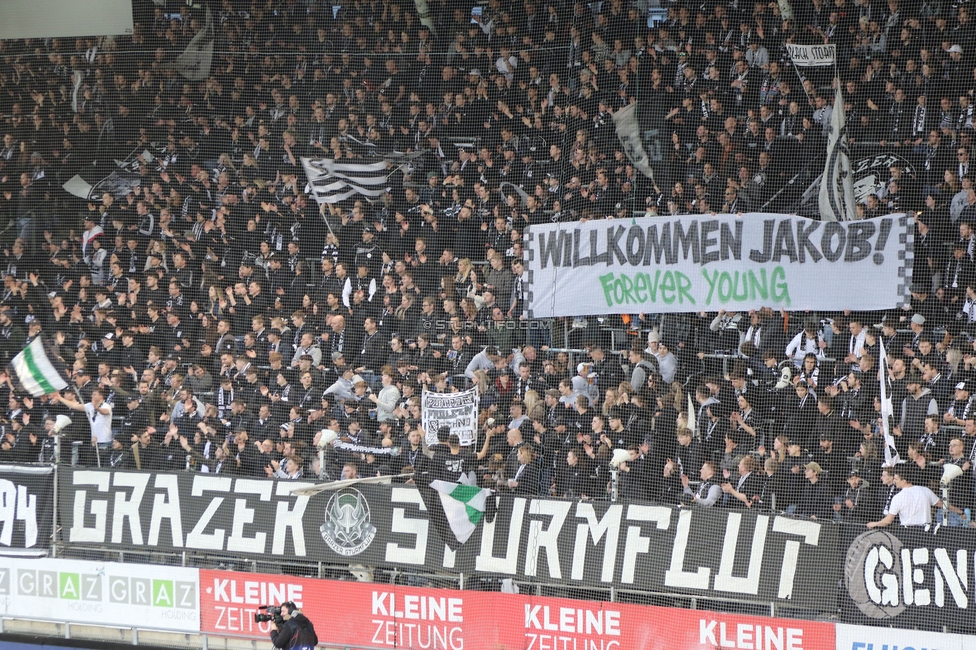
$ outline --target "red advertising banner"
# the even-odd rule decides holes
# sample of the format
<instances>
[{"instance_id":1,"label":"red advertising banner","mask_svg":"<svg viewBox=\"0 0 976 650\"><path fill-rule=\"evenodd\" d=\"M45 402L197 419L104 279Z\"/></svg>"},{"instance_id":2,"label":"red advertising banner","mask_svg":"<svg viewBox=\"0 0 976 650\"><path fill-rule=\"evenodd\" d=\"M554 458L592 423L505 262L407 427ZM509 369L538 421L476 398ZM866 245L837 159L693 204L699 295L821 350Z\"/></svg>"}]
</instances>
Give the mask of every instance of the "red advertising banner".
<instances>
[{"instance_id":1,"label":"red advertising banner","mask_svg":"<svg viewBox=\"0 0 976 650\"><path fill-rule=\"evenodd\" d=\"M486 592L443 590L253 574L200 570L201 631L208 634L266 639L270 625L253 623L258 606L293 600L312 621L322 644L382 649L457 650L709 650L720 648L743 650L823 650L835 648L835 630L833 624L614 603L554 598L542 598Z\"/></svg>"}]
</instances>

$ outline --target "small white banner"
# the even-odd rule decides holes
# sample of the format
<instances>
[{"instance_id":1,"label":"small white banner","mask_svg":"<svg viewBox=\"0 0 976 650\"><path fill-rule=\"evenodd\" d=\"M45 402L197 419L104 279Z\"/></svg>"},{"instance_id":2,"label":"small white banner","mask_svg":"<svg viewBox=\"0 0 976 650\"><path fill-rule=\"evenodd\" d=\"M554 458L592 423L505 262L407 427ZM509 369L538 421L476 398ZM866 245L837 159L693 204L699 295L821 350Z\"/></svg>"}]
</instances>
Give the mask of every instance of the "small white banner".
<instances>
[{"instance_id":1,"label":"small white banner","mask_svg":"<svg viewBox=\"0 0 976 650\"><path fill-rule=\"evenodd\" d=\"M462 446L474 444L477 439L479 395L476 388L465 391L452 393L436 393L425 390L422 395L422 423L427 443L431 445L438 443L437 434L440 427L447 426L451 427L451 432L458 435Z\"/></svg>"},{"instance_id":2,"label":"small white banner","mask_svg":"<svg viewBox=\"0 0 976 650\"><path fill-rule=\"evenodd\" d=\"M834 65L836 61L836 46L831 44L821 45L810 45L786 44L790 58L796 67L816 67Z\"/></svg>"}]
</instances>

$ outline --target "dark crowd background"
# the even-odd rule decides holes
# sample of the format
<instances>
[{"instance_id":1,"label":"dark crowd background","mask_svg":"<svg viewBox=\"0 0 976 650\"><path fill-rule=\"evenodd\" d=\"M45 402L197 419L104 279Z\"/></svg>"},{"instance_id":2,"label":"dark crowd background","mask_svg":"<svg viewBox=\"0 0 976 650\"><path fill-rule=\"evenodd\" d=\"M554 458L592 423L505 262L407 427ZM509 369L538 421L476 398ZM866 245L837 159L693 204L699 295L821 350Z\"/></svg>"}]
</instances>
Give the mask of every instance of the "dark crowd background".
<instances>
[{"instance_id":1,"label":"dark crowd background","mask_svg":"<svg viewBox=\"0 0 976 650\"><path fill-rule=\"evenodd\" d=\"M627 450L618 485L621 497L722 507L761 508L860 522L880 519L894 493L879 424L879 343L888 349L896 444L916 483L935 486L945 463L960 464L966 476L952 485L950 524L968 525L973 486L976 301L976 194L972 187L973 30L967 2L672 3L652 8L641 2L430 2L426 24L410 2L282 0L212 3L215 49L210 75L196 82L182 77L176 60L206 23L205 7L135 0L135 30L129 37L0 41L0 206L3 290L0 312L0 360L5 364L32 339L44 335L68 364L77 393L31 399L4 381L3 462L66 462L158 471L187 470L262 476L335 478L397 473L429 463L446 479L472 470L483 484L522 493L606 499L614 450ZM526 319L522 231L529 224L639 216L785 210L819 174L834 95L831 83L841 83L852 143L884 152L885 165L858 189L862 216L911 211L917 222L912 306L885 313L699 313ZM304 175L302 156L368 166L393 151L420 154L388 172L388 193L318 205ZM442 432L437 446L422 444L420 395L471 388L480 391L478 441L464 449ZM633 102L654 178L637 171L619 147L612 116ZM786 55L788 43L837 45L837 69L795 69ZM57 447L54 419L86 405L92 422L78 416ZM86 200L62 189L76 175L95 188ZM334 430L346 445L323 444L322 429Z\"/></svg>"}]
</instances>

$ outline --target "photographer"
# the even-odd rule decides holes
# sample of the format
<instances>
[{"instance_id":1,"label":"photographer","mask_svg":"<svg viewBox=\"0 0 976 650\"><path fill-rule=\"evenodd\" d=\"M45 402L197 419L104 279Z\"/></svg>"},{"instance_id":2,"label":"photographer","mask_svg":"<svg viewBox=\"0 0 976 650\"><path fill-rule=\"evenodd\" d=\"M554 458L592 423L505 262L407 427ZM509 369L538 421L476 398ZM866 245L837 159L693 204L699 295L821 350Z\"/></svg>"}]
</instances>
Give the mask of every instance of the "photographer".
<instances>
[{"instance_id":1,"label":"photographer","mask_svg":"<svg viewBox=\"0 0 976 650\"><path fill-rule=\"evenodd\" d=\"M313 650L318 643L318 639L311 621L298 610L294 603L289 601L281 604L280 618L275 618L274 623L275 629L270 632L270 637L275 648L288 649Z\"/></svg>"}]
</instances>

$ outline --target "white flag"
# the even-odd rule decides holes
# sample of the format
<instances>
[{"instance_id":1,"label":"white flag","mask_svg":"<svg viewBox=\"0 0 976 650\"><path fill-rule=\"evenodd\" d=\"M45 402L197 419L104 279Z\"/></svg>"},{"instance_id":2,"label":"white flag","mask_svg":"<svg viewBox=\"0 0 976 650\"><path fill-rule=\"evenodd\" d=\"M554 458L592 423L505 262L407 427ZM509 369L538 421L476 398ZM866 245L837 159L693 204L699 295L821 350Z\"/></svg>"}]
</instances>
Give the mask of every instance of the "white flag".
<instances>
[{"instance_id":1,"label":"white flag","mask_svg":"<svg viewBox=\"0 0 976 650\"><path fill-rule=\"evenodd\" d=\"M819 207L822 221L856 221L856 210L843 102L839 85L836 91L829 130L825 168L821 181L819 197Z\"/></svg>"},{"instance_id":2,"label":"white flag","mask_svg":"<svg viewBox=\"0 0 976 650\"><path fill-rule=\"evenodd\" d=\"M206 79L210 74L214 50L215 38L211 9L207 6L205 23L202 29L191 39L183 53L182 52L171 66L187 79L193 81L200 81Z\"/></svg>"},{"instance_id":3,"label":"white flag","mask_svg":"<svg viewBox=\"0 0 976 650\"><path fill-rule=\"evenodd\" d=\"M888 390L888 363L887 356L883 341L879 338L879 377L881 410L883 434L885 445L885 466L892 466L900 462L900 458L891 429L891 420L894 415L892 400Z\"/></svg>"},{"instance_id":4,"label":"white flag","mask_svg":"<svg viewBox=\"0 0 976 650\"><path fill-rule=\"evenodd\" d=\"M623 146L624 152L635 167L647 177L653 179L653 171L649 164L649 160L642 144L636 110L638 105L634 103L617 110L612 116L619 141Z\"/></svg>"},{"instance_id":5,"label":"white flag","mask_svg":"<svg viewBox=\"0 0 976 650\"><path fill-rule=\"evenodd\" d=\"M73 83L72 98L72 109L75 113L79 112L78 102L80 91L84 78L84 72L76 69L72 74Z\"/></svg>"}]
</instances>

